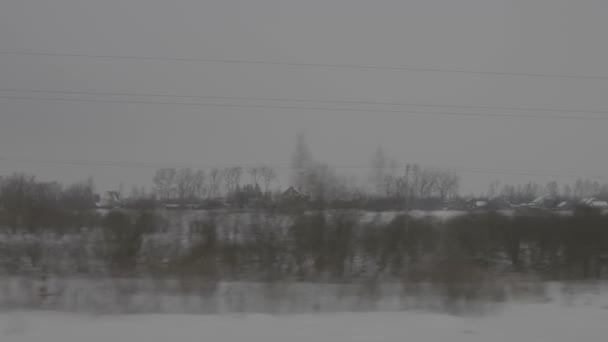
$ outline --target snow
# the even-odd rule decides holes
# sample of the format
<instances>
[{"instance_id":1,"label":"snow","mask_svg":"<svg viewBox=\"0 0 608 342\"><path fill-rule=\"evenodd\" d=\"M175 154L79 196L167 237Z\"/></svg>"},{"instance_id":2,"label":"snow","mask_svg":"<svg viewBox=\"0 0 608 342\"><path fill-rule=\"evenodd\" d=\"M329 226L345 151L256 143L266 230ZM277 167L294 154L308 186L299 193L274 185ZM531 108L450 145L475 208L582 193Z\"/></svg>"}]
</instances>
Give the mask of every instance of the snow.
<instances>
[{"instance_id":1,"label":"snow","mask_svg":"<svg viewBox=\"0 0 608 342\"><path fill-rule=\"evenodd\" d=\"M538 342L605 341L608 334L608 295L599 292L568 296L547 302L539 303L512 302L499 311L490 313L459 316L445 314L413 311L403 312L355 312L274 315L258 314L185 315L181 314L88 315L43 311L14 311L0 313L0 341L5 342L97 342L118 341L141 342L168 341L260 342L371 341L440 341L461 342L490 341L495 342L533 341Z\"/></svg>"}]
</instances>

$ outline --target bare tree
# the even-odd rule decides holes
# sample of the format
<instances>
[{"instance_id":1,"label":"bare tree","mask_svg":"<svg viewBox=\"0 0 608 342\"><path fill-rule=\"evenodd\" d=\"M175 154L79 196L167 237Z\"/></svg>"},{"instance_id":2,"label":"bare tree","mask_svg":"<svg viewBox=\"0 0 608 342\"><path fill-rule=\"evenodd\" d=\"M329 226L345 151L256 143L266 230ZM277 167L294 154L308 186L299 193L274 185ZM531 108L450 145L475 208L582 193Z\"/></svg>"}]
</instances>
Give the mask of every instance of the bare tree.
<instances>
[{"instance_id":1,"label":"bare tree","mask_svg":"<svg viewBox=\"0 0 608 342\"><path fill-rule=\"evenodd\" d=\"M407 207L409 203L407 202L411 194L411 184L410 165L406 165L405 172L403 176L397 176L387 175L387 190L389 187L393 189L392 194L387 192L387 196L391 195L400 201L406 200L405 205Z\"/></svg>"},{"instance_id":2,"label":"bare tree","mask_svg":"<svg viewBox=\"0 0 608 342\"><path fill-rule=\"evenodd\" d=\"M231 167L224 170L224 180L226 192L229 194L233 193L239 187L242 174L243 170L242 167Z\"/></svg>"},{"instance_id":3,"label":"bare tree","mask_svg":"<svg viewBox=\"0 0 608 342\"><path fill-rule=\"evenodd\" d=\"M315 166L309 166L306 170L305 178L302 183L301 187L306 193L310 195L313 200L318 201L325 201L328 191L326 179L328 168L328 166L319 164Z\"/></svg>"},{"instance_id":4,"label":"bare tree","mask_svg":"<svg viewBox=\"0 0 608 342\"><path fill-rule=\"evenodd\" d=\"M247 169L247 173L251 176L252 184L254 185L258 185L258 178L260 175L260 173L261 167L250 167Z\"/></svg>"},{"instance_id":5,"label":"bare tree","mask_svg":"<svg viewBox=\"0 0 608 342\"><path fill-rule=\"evenodd\" d=\"M397 187L397 183L400 181L392 174L385 174L382 180L382 184L383 192L386 197L391 197L395 194L395 190Z\"/></svg>"},{"instance_id":6,"label":"bare tree","mask_svg":"<svg viewBox=\"0 0 608 342\"><path fill-rule=\"evenodd\" d=\"M531 181L527 183L518 191L519 193L519 197L521 202L529 202L533 200L534 198L538 197L541 191L541 186Z\"/></svg>"},{"instance_id":7,"label":"bare tree","mask_svg":"<svg viewBox=\"0 0 608 342\"><path fill-rule=\"evenodd\" d=\"M264 193L268 194L269 188L271 183L276 180L277 176L277 175L275 171L272 167L268 166L262 166L259 171L260 175L261 176L264 183Z\"/></svg>"},{"instance_id":8,"label":"bare tree","mask_svg":"<svg viewBox=\"0 0 608 342\"><path fill-rule=\"evenodd\" d=\"M487 195L488 198L494 198L498 194L498 190L500 185L500 181L498 180L493 180L489 185Z\"/></svg>"},{"instance_id":9,"label":"bare tree","mask_svg":"<svg viewBox=\"0 0 608 342\"><path fill-rule=\"evenodd\" d=\"M545 186L545 193L547 196L555 198L556 197L559 195L559 186L557 182L555 181L549 181Z\"/></svg>"},{"instance_id":10,"label":"bare tree","mask_svg":"<svg viewBox=\"0 0 608 342\"><path fill-rule=\"evenodd\" d=\"M175 178L175 185L178 199L182 204L186 201L195 197L196 187L196 181L194 172L189 168L185 168L177 171Z\"/></svg>"},{"instance_id":11,"label":"bare tree","mask_svg":"<svg viewBox=\"0 0 608 342\"><path fill-rule=\"evenodd\" d=\"M161 199L170 199L174 193L175 187L175 180L177 172L174 168L164 168L156 171L155 176L153 180L155 185L155 190Z\"/></svg>"},{"instance_id":12,"label":"bare tree","mask_svg":"<svg viewBox=\"0 0 608 342\"><path fill-rule=\"evenodd\" d=\"M204 170L199 170L194 173L193 177L193 181L194 191L195 197L200 198L198 199L204 198L207 191L206 174Z\"/></svg>"},{"instance_id":13,"label":"bare tree","mask_svg":"<svg viewBox=\"0 0 608 342\"><path fill-rule=\"evenodd\" d=\"M404 180L399 178L397 174L399 167L398 163L395 160L385 159L383 168L382 177L381 189L378 189L379 193L383 193L387 197L399 197L399 188L404 182Z\"/></svg>"},{"instance_id":14,"label":"bare tree","mask_svg":"<svg viewBox=\"0 0 608 342\"><path fill-rule=\"evenodd\" d=\"M449 197L457 195L458 191L460 178L459 175L452 171L447 170L443 170L436 173L436 180L435 187L439 196L444 203Z\"/></svg>"},{"instance_id":15,"label":"bare tree","mask_svg":"<svg viewBox=\"0 0 608 342\"><path fill-rule=\"evenodd\" d=\"M428 168L422 168L417 165L412 165L412 186L414 190L415 194L418 198L426 198L430 197L433 191L437 181L437 173L435 170Z\"/></svg>"},{"instance_id":16,"label":"bare tree","mask_svg":"<svg viewBox=\"0 0 608 342\"><path fill-rule=\"evenodd\" d=\"M224 174L220 169L214 168L212 169L211 169L208 175L208 193L207 191L208 198L215 198L220 196L220 185L221 185Z\"/></svg>"},{"instance_id":17,"label":"bare tree","mask_svg":"<svg viewBox=\"0 0 608 342\"><path fill-rule=\"evenodd\" d=\"M573 191L574 197L580 198L583 197L597 196L601 189L601 185L596 181L592 181L588 179L577 179L574 185L574 189Z\"/></svg>"}]
</instances>

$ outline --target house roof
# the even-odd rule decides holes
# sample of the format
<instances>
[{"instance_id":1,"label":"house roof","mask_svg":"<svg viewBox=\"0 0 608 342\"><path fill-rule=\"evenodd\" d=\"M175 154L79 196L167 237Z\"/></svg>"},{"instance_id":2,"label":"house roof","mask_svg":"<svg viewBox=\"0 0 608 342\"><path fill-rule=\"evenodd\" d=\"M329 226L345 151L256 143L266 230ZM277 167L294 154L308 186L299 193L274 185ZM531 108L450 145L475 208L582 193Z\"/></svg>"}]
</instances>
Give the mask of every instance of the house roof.
<instances>
[{"instance_id":1,"label":"house roof","mask_svg":"<svg viewBox=\"0 0 608 342\"><path fill-rule=\"evenodd\" d=\"M306 197L307 195L302 191L297 189L293 186L290 186L289 188L284 191L282 195L284 196L295 197Z\"/></svg>"}]
</instances>

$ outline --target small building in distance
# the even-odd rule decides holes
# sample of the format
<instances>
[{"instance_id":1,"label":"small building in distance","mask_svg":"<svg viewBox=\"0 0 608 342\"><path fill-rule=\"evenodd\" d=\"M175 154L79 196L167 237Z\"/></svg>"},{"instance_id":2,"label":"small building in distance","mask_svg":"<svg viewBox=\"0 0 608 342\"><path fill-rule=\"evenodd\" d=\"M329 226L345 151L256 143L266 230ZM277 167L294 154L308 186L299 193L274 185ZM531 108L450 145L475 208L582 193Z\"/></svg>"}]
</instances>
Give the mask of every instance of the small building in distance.
<instances>
[{"instance_id":1,"label":"small building in distance","mask_svg":"<svg viewBox=\"0 0 608 342\"><path fill-rule=\"evenodd\" d=\"M560 201L558 198L550 196L539 196L525 206L532 208L547 209L558 209L560 204L564 201Z\"/></svg>"},{"instance_id":2,"label":"small building in distance","mask_svg":"<svg viewBox=\"0 0 608 342\"><path fill-rule=\"evenodd\" d=\"M303 201L308 201L309 197L309 196L302 191L297 189L293 186L290 186L289 188L284 191L281 195L281 200L286 202Z\"/></svg>"},{"instance_id":3,"label":"small building in distance","mask_svg":"<svg viewBox=\"0 0 608 342\"><path fill-rule=\"evenodd\" d=\"M594 197L588 197L590 198L585 198L581 200L582 204L592 208L603 209L608 209L608 201L598 199Z\"/></svg>"}]
</instances>

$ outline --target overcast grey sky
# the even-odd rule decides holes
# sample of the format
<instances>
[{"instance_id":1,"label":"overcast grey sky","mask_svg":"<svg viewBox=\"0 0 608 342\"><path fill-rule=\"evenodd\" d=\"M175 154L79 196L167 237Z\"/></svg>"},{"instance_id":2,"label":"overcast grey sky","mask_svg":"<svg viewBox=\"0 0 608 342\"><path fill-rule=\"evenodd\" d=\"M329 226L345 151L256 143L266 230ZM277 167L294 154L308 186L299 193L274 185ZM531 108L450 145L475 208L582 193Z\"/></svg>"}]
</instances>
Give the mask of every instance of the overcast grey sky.
<instances>
[{"instance_id":1,"label":"overcast grey sky","mask_svg":"<svg viewBox=\"0 0 608 342\"><path fill-rule=\"evenodd\" d=\"M539 0L417 0L413 1L307 0L186 0L1 0L0 5L0 51L24 51L105 55L245 60L352 65L373 65L549 74L608 76L607 1ZM288 163L297 132L305 131L315 158L333 164L367 164L378 144L402 162L502 170L540 170L548 172L608 177L608 121L429 116L392 113L319 111L296 109L234 108L147 104L56 102L0 98L0 157L55 160L127 161L161 163L223 164L228 163ZM464 105L569 108L608 110L608 79L530 77L432 72L142 60L99 59L50 56L0 55L0 89L21 89L218 96L234 96ZM0 160L0 175L19 170L68 183L92 175L102 189L124 184L150 184L152 169L41 164ZM530 177L462 173L465 191L482 191L493 178L520 182ZM128 100L125 96L95 96L0 92L0 96L49 97ZM136 100L279 105L270 102L140 98ZM514 113L496 110L460 110L487 114ZM325 104L295 103L299 106L336 106ZM360 104L340 107L369 108ZM399 109L388 105L374 108ZM542 112L546 115L570 114Z\"/></svg>"}]
</instances>

